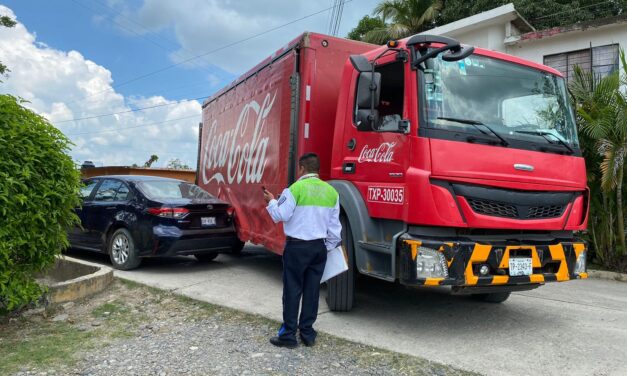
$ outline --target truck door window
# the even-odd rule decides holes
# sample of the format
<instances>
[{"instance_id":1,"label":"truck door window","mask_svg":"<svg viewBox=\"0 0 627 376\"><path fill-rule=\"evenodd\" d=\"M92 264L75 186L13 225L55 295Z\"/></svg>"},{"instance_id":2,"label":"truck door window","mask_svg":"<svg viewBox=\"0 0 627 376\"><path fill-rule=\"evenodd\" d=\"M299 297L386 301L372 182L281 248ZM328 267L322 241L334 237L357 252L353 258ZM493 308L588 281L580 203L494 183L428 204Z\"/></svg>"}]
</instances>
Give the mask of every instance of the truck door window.
<instances>
[{"instance_id":1,"label":"truck door window","mask_svg":"<svg viewBox=\"0 0 627 376\"><path fill-rule=\"evenodd\" d=\"M399 121L402 120L404 100L404 66L403 62L394 62L387 64L375 67L375 72L381 73L381 80L380 103L377 109L379 113L378 121L374 129L381 132L390 131L399 132Z\"/></svg>"}]
</instances>

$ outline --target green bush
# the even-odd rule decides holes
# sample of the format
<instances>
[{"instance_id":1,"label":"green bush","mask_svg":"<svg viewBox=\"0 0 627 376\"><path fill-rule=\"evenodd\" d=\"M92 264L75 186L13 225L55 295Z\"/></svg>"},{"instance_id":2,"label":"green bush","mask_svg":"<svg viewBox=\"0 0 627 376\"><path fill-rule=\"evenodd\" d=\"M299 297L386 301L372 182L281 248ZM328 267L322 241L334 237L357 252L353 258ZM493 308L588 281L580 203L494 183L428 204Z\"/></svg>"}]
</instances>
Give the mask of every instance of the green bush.
<instances>
[{"instance_id":1,"label":"green bush","mask_svg":"<svg viewBox=\"0 0 627 376\"><path fill-rule=\"evenodd\" d=\"M0 312L12 311L41 297L42 289L35 281L34 275L52 265L56 256L68 245L67 229L79 221L73 209L79 205L78 191L80 182L79 173L68 153L71 142L44 118L23 107L18 99L9 95L0 95Z\"/></svg>"}]
</instances>

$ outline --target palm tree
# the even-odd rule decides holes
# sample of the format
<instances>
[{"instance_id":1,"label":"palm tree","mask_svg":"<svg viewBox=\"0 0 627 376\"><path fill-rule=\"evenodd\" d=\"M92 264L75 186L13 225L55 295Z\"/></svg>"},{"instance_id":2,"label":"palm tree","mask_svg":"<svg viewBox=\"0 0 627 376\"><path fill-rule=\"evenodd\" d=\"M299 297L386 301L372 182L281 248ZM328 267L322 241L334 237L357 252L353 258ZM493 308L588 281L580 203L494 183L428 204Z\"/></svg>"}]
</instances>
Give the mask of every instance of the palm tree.
<instances>
[{"instance_id":1,"label":"palm tree","mask_svg":"<svg viewBox=\"0 0 627 376\"><path fill-rule=\"evenodd\" d=\"M373 10L373 15L378 16L387 23L385 27L379 28L372 30L365 35L364 41L378 44L382 44L391 39L400 39L420 32L426 29L436 18L444 5L444 0L384 0Z\"/></svg>"},{"instance_id":2,"label":"palm tree","mask_svg":"<svg viewBox=\"0 0 627 376\"><path fill-rule=\"evenodd\" d=\"M152 164L158 160L160 158L156 155L155 154L151 155L149 159L144 163L144 167L150 168Z\"/></svg>"},{"instance_id":3,"label":"palm tree","mask_svg":"<svg viewBox=\"0 0 627 376\"><path fill-rule=\"evenodd\" d=\"M600 164L601 178L601 187L605 193L616 192L616 220L617 234L621 255L626 253L625 239L624 210L622 200L622 191L624 176L625 160L627 156L627 95L621 87L627 85L627 63L624 52L620 50L621 69L616 71L605 77L599 78L590 72L584 72L576 66L574 82L569 86L577 105L577 112L581 120L581 128L584 133L596 142L596 149L603 159Z\"/></svg>"}]
</instances>

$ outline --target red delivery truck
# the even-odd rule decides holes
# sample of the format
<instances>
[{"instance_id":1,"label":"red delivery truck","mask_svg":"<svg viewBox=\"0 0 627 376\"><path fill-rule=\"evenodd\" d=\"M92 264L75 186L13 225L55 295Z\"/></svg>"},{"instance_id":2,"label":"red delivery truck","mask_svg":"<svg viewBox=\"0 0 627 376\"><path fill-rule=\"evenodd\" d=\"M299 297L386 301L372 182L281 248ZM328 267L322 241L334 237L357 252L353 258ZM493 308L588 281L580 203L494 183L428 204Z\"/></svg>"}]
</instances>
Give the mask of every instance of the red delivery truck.
<instances>
[{"instance_id":1,"label":"red delivery truck","mask_svg":"<svg viewBox=\"0 0 627 376\"><path fill-rule=\"evenodd\" d=\"M586 228L589 196L584 162L578 142L574 115L568 99L565 80L555 69L501 53L463 45L452 39L439 36L418 35L379 46L313 33L304 33L204 102L199 142L198 185L233 204L239 240L262 244L270 251L281 254L285 239L280 225L274 225L265 209L261 186L277 194L296 180L297 158L305 152L315 152L321 157L321 177L336 188L340 196L343 243L349 259L349 271L329 281L327 301L331 310L344 311L352 309L356 273L411 286L451 286L454 293L469 294L488 302L503 302L512 291L532 289L549 282L586 278L586 245L575 233Z\"/></svg>"}]
</instances>

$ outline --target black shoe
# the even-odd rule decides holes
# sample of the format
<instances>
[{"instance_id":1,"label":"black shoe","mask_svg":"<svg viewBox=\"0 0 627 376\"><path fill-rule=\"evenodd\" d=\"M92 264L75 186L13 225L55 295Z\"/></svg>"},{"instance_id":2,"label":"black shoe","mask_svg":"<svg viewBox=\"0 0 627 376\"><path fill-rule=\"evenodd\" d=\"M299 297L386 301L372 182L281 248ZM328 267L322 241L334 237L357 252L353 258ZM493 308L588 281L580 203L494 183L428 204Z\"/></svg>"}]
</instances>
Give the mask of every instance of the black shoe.
<instances>
[{"instance_id":1,"label":"black shoe","mask_svg":"<svg viewBox=\"0 0 627 376\"><path fill-rule=\"evenodd\" d=\"M315 345L315 339L313 340L309 340L305 339L301 334L300 336L301 340L306 347L311 347Z\"/></svg>"},{"instance_id":2,"label":"black shoe","mask_svg":"<svg viewBox=\"0 0 627 376\"><path fill-rule=\"evenodd\" d=\"M277 336L278 337L273 337L269 340L272 345L279 347L285 347L291 349L298 347L298 343L282 339L281 338Z\"/></svg>"}]
</instances>

